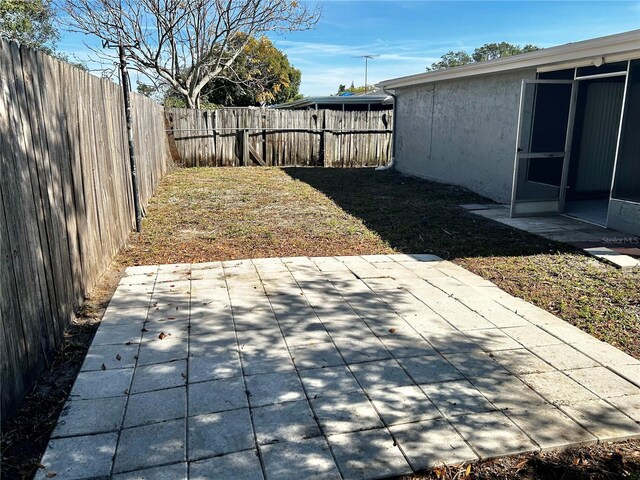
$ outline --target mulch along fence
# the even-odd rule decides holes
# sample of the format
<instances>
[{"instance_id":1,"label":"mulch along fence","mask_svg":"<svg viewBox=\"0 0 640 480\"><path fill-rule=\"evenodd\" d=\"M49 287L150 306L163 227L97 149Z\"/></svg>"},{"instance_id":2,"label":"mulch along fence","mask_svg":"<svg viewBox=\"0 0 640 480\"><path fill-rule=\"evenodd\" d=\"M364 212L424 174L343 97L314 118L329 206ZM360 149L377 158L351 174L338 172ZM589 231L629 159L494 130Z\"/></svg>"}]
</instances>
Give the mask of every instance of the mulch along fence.
<instances>
[{"instance_id":1,"label":"mulch along fence","mask_svg":"<svg viewBox=\"0 0 640 480\"><path fill-rule=\"evenodd\" d=\"M14 412L40 372L48 366L74 313L117 252L125 243L135 223L132 199L127 137L121 87L107 80L98 78L46 55L0 39L0 287L0 342L1 404L3 421ZM132 109L141 204L145 205L167 169L170 159L165 138L163 108L149 99L132 93Z\"/></svg>"},{"instance_id":2,"label":"mulch along fence","mask_svg":"<svg viewBox=\"0 0 640 480\"><path fill-rule=\"evenodd\" d=\"M173 160L184 167L211 166L301 166L356 167L386 165L391 159L392 121L392 111L350 111L308 110L303 111L250 108L229 108L214 110L195 110L169 107L166 111L167 129Z\"/></svg>"}]
</instances>

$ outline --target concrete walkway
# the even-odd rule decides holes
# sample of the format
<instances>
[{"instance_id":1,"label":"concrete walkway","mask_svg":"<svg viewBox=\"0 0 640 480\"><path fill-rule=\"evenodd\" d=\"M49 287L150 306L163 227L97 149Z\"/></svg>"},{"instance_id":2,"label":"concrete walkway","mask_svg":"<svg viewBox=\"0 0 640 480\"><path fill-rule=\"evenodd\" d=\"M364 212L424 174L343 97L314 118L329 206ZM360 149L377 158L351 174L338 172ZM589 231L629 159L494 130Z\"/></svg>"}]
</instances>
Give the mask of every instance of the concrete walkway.
<instances>
[{"instance_id":1,"label":"concrete walkway","mask_svg":"<svg viewBox=\"0 0 640 480\"><path fill-rule=\"evenodd\" d=\"M438 465L640 436L640 362L459 267L430 255L378 255L361 257L287 258L128 268L108 308L44 456L37 478L59 479L105 477L120 479L246 479L377 478L410 473Z\"/></svg>"},{"instance_id":2,"label":"concrete walkway","mask_svg":"<svg viewBox=\"0 0 640 480\"><path fill-rule=\"evenodd\" d=\"M562 215L522 217L512 218L508 206L496 204L467 204L460 206L472 213L527 232L552 240L570 244L603 261L621 269L627 270L640 268L640 239L636 236L619 232L611 229L592 224Z\"/></svg>"}]
</instances>

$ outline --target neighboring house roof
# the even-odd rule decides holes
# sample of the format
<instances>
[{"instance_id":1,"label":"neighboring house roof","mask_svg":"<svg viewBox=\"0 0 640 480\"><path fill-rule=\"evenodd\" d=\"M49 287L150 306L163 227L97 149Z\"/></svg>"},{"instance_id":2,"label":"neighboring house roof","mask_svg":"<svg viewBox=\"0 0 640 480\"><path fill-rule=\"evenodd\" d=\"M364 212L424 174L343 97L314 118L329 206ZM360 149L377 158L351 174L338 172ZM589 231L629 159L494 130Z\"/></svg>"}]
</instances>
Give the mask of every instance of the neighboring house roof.
<instances>
[{"instance_id":1,"label":"neighboring house roof","mask_svg":"<svg viewBox=\"0 0 640 480\"><path fill-rule=\"evenodd\" d=\"M556 46L522 54L505 57L487 61L467 64L462 66L391 79L380 82L376 86L386 89L392 89L445 80L468 77L528 68L534 68L555 67L552 69L566 68L593 65L595 61L602 60L606 63L633 58L640 58L640 30L634 30L628 32Z\"/></svg>"},{"instance_id":2,"label":"neighboring house roof","mask_svg":"<svg viewBox=\"0 0 640 480\"><path fill-rule=\"evenodd\" d=\"M311 107L318 105L331 105L378 104L387 105L393 103L393 98L389 95L379 90L365 94L346 96L324 96L306 97L302 99L287 103L274 105L270 108L283 109L297 109Z\"/></svg>"}]
</instances>

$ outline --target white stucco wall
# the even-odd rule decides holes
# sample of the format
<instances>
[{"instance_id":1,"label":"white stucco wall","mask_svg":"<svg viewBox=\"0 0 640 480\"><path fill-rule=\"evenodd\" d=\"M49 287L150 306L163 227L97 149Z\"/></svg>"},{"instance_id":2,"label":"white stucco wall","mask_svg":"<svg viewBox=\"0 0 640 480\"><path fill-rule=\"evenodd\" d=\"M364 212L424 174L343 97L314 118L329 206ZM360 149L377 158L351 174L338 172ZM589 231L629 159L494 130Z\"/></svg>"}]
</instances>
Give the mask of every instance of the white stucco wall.
<instances>
[{"instance_id":1,"label":"white stucco wall","mask_svg":"<svg viewBox=\"0 0 640 480\"><path fill-rule=\"evenodd\" d=\"M500 74L465 79L445 81L396 90L396 169L403 173L445 183L460 185L499 202L510 202L521 83L522 78L535 78L535 69Z\"/></svg>"}]
</instances>

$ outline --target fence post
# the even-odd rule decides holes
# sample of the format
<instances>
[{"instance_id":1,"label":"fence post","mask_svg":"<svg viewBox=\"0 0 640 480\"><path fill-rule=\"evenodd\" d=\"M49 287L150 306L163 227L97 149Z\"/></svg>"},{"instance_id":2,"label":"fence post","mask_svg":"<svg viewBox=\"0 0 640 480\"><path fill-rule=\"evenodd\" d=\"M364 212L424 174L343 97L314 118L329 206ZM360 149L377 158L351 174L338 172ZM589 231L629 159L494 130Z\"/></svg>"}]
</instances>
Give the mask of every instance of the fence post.
<instances>
[{"instance_id":1,"label":"fence post","mask_svg":"<svg viewBox=\"0 0 640 480\"><path fill-rule=\"evenodd\" d=\"M241 166L245 166L249 165L250 160L249 151L249 133L247 129L243 129L241 132L242 141L241 152L242 155L241 160Z\"/></svg>"}]
</instances>

